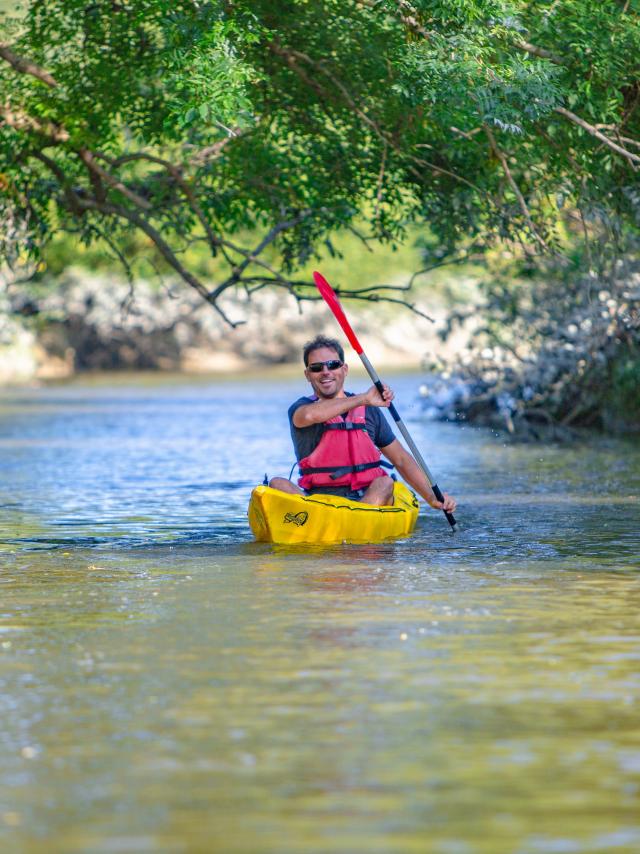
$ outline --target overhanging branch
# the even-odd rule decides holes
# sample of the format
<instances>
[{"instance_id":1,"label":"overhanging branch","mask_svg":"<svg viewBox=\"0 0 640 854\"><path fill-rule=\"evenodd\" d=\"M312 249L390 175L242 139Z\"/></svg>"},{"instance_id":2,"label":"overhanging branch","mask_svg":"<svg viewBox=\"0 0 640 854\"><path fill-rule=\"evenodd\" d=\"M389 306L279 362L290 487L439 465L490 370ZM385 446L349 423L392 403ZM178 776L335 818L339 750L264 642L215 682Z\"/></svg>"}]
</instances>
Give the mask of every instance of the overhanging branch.
<instances>
[{"instance_id":1,"label":"overhanging branch","mask_svg":"<svg viewBox=\"0 0 640 854\"><path fill-rule=\"evenodd\" d=\"M213 300L217 299L224 290L240 281L244 270L252 263L256 262L259 256L267 246L271 244L282 231L293 227L301 222L311 214L310 209L302 212L297 216L290 220L281 222L275 225L252 252L246 254L244 261L234 268L230 277L216 288L210 295Z\"/></svg>"},{"instance_id":2,"label":"overhanging branch","mask_svg":"<svg viewBox=\"0 0 640 854\"><path fill-rule=\"evenodd\" d=\"M126 220L147 235L152 241L165 261L173 268L184 281L197 291L204 300L210 303L228 325L235 328L243 323L243 321L231 321L216 301L211 299L208 291L204 284L180 262L174 252L155 227L146 219L136 212L122 206L111 203L101 203L95 199L79 198L79 204L81 208L94 211Z\"/></svg>"},{"instance_id":3,"label":"overhanging branch","mask_svg":"<svg viewBox=\"0 0 640 854\"><path fill-rule=\"evenodd\" d=\"M485 125L485 131L487 135L492 151L500 162L503 170L508 181L517 200L526 222L532 234L541 247L548 251L549 247L540 234L533 221L525 199L516 182L511 172L506 156L497 145L493 133L489 127Z\"/></svg>"},{"instance_id":4,"label":"overhanging branch","mask_svg":"<svg viewBox=\"0 0 640 854\"><path fill-rule=\"evenodd\" d=\"M90 172L97 176L108 185L122 194L138 207L144 210L151 210L152 206L148 201L133 191L117 178L109 173L97 162L95 157L92 152L85 148L81 148L78 153L80 158Z\"/></svg>"},{"instance_id":5,"label":"overhanging branch","mask_svg":"<svg viewBox=\"0 0 640 854\"><path fill-rule=\"evenodd\" d=\"M530 43L525 40L519 40L514 43L517 48L526 52L531 55L548 60L558 65L566 65L565 60L560 56L545 48L540 47Z\"/></svg>"},{"instance_id":6,"label":"overhanging branch","mask_svg":"<svg viewBox=\"0 0 640 854\"><path fill-rule=\"evenodd\" d=\"M370 128L383 145L387 146L401 157L407 157L410 162L423 168L427 168L435 173L445 175L470 187L478 192L483 193L481 189L464 177L444 167L409 154L405 155L400 146L393 138L391 134L381 128L358 104L356 100L343 83L328 69L322 60L315 60L303 52L290 48L284 48L276 42L271 42L268 47L277 55L284 58L293 72L297 74L304 83L314 89L323 99L328 101L335 97L333 93L326 90L318 83L316 78L311 78L300 66L300 62L306 63L326 77L335 89L342 95L343 99L354 113ZM408 165L407 169L421 181L425 180L423 174L412 165Z\"/></svg>"},{"instance_id":7,"label":"overhanging branch","mask_svg":"<svg viewBox=\"0 0 640 854\"><path fill-rule=\"evenodd\" d=\"M622 156L626 159L635 170L635 163L640 163L640 156L617 144L603 133L595 126L587 122L579 116L563 107L556 107L554 111L585 130L591 135L598 139L611 149ZM632 139L626 144L637 144Z\"/></svg>"},{"instance_id":8,"label":"overhanging branch","mask_svg":"<svg viewBox=\"0 0 640 854\"><path fill-rule=\"evenodd\" d=\"M0 105L0 116L8 126L17 131L34 132L48 139L54 144L66 142L70 139L70 135L66 129L55 123L44 120L38 119L20 110L16 110L6 103Z\"/></svg>"},{"instance_id":9,"label":"overhanging branch","mask_svg":"<svg viewBox=\"0 0 640 854\"><path fill-rule=\"evenodd\" d=\"M215 234L192 188L183 175L183 165L179 166L161 157L144 152L135 152L113 160L109 159L106 155L99 153L95 155L110 162L112 166L116 167L135 160L143 160L163 166L183 192L204 230L211 252L215 257L222 242Z\"/></svg>"},{"instance_id":10,"label":"overhanging branch","mask_svg":"<svg viewBox=\"0 0 640 854\"><path fill-rule=\"evenodd\" d=\"M59 84L51 74L30 60L19 56L14 52L8 44L4 43L0 43L0 58L4 60L8 63L17 71L34 77L53 89Z\"/></svg>"}]
</instances>

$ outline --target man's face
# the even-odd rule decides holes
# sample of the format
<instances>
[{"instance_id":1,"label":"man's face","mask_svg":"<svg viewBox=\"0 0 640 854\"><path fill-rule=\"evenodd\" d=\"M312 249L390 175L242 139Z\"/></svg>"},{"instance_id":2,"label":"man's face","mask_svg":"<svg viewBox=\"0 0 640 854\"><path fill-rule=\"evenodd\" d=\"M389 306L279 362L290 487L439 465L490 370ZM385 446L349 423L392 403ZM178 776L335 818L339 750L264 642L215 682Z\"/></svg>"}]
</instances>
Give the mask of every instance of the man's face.
<instances>
[{"instance_id":1,"label":"man's face","mask_svg":"<svg viewBox=\"0 0 640 854\"><path fill-rule=\"evenodd\" d=\"M336 370L331 370L324 364L321 371L317 373L305 368L305 376L310 383L316 395L320 398L332 398L342 395L342 390L348 371L348 366L344 364ZM341 360L336 351L326 346L310 351L308 358L308 364L331 361L332 360Z\"/></svg>"}]
</instances>

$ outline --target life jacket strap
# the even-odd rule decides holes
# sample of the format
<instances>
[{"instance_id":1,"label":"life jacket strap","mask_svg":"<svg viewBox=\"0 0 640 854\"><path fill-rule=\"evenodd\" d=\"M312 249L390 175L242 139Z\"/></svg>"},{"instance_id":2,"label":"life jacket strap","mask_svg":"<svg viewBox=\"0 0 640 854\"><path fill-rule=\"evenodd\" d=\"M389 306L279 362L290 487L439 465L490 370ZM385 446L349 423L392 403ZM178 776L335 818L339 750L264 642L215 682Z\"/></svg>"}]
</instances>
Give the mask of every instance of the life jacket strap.
<instances>
[{"instance_id":1,"label":"life jacket strap","mask_svg":"<svg viewBox=\"0 0 640 854\"><path fill-rule=\"evenodd\" d=\"M348 431L357 430L362 430L366 431L367 428L365 423L361 423L344 421L340 423L324 423L324 430L344 430Z\"/></svg>"},{"instance_id":2,"label":"life jacket strap","mask_svg":"<svg viewBox=\"0 0 640 854\"><path fill-rule=\"evenodd\" d=\"M338 467L332 466L301 468L299 469L301 476L319 473L331 473L331 479L335 480L348 474L362 472L371 469L383 466L387 468L393 468L393 465L385 461L379 461Z\"/></svg>"}]
</instances>

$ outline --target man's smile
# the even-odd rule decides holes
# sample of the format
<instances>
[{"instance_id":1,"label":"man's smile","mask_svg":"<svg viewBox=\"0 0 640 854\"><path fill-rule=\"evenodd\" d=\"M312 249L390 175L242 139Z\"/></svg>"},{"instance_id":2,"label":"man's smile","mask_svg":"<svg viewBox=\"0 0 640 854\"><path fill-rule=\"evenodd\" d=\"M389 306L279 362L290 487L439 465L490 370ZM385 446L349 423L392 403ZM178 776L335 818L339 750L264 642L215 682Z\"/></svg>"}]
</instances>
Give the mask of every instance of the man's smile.
<instances>
[{"instance_id":1,"label":"man's smile","mask_svg":"<svg viewBox=\"0 0 640 854\"><path fill-rule=\"evenodd\" d=\"M329 394L333 393L337 388L338 384L336 378L331 376L321 377L317 380L317 387L319 390Z\"/></svg>"},{"instance_id":2,"label":"man's smile","mask_svg":"<svg viewBox=\"0 0 640 854\"><path fill-rule=\"evenodd\" d=\"M347 366L332 348L320 347L308 353L308 364L322 363L323 369L319 371L306 371L307 378L317 395L324 398L332 398L336 396L344 396L342 390L348 370ZM330 369L327 364L333 365Z\"/></svg>"}]
</instances>

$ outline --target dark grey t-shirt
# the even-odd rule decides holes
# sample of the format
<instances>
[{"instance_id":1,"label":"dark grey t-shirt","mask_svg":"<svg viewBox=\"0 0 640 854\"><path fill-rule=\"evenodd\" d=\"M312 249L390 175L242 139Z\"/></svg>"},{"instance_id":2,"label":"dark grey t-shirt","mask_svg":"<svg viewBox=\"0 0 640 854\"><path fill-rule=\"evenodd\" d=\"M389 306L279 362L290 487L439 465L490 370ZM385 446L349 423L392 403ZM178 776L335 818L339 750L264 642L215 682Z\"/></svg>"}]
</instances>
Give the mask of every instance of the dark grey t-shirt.
<instances>
[{"instance_id":1,"label":"dark grey t-shirt","mask_svg":"<svg viewBox=\"0 0 640 854\"><path fill-rule=\"evenodd\" d=\"M301 460L310 454L317 446L324 430L323 423L316 424L303 428L296 427L293 422L293 415L299 407L315 402L316 398L312 397L301 397L290 406L288 413L292 440L297 461ZM378 448L383 448L395 441L395 436L390 426L382 414L381 408L366 406L365 411L366 430L369 436ZM348 487L321 487L313 490L320 492L348 496L351 491ZM346 392L348 397L354 394Z\"/></svg>"}]
</instances>

